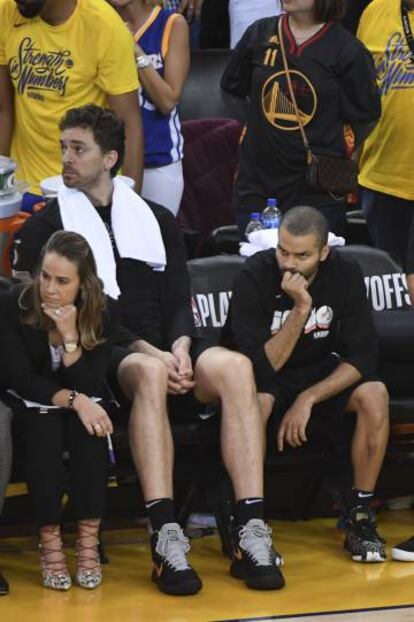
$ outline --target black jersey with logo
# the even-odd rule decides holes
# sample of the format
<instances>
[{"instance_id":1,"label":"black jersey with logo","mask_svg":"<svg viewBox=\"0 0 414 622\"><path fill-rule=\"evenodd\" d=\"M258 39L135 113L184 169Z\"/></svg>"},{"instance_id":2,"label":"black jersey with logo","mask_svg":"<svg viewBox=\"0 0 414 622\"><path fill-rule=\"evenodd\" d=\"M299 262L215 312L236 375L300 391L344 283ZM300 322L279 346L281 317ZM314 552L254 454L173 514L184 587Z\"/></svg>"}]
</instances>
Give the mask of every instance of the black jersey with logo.
<instances>
[{"instance_id":1,"label":"black jersey with logo","mask_svg":"<svg viewBox=\"0 0 414 622\"><path fill-rule=\"evenodd\" d=\"M289 358L280 371L275 371L267 357L264 347L267 341L282 328L293 306L293 301L281 288L281 274L277 263L274 248L255 254L244 263L235 281L227 321L223 330L222 341L223 345L239 350L250 358L254 367L257 386L259 391L277 382L299 390L320 380L332 370L332 357L337 356L357 368L363 377L370 377L376 370L378 351L377 340L362 274L358 264L352 259L331 251L327 259L321 263L317 275L308 289L312 299L312 307L302 332Z\"/></svg>"},{"instance_id":2,"label":"black jersey with logo","mask_svg":"<svg viewBox=\"0 0 414 622\"><path fill-rule=\"evenodd\" d=\"M375 81L375 69L372 58L368 50L338 23L328 22L312 38L297 47L286 16L259 20L249 27L236 48L222 78L221 85L224 91L250 100L246 131L241 147L241 162L236 187L239 208L254 206L254 199L259 196L263 201L270 196L278 198L283 210L301 202L315 206L333 203L329 194L312 192L307 186L305 177L306 157L296 115L289 94L277 32L278 18L283 20L284 41L291 78L303 124L312 149L318 155L346 156L346 126L355 127L372 123L380 117L381 105ZM349 136L352 143L352 131Z\"/></svg>"}]
</instances>

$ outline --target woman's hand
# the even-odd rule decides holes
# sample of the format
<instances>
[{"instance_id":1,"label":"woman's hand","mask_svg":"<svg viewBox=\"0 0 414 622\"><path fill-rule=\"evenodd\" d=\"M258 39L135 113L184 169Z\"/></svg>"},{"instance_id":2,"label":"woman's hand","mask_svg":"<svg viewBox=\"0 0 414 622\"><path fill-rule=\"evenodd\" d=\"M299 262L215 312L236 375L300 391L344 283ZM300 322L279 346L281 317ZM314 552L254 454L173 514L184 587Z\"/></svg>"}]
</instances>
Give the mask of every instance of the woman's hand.
<instances>
[{"instance_id":1,"label":"woman's hand","mask_svg":"<svg viewBox=\"0 0 414 622\"><path fill-rule=\"evenodd\" d=\"M185 13L186 18L189 23L191 23L193 19L199 20L201 15L203 0L181 0L179 10L181 13Z\"/></svg>"},{"instance_id":2,"label":"woman's hand","mask_svg":"<svg viewBox=\"0 0 414 622\"><path fill-rule=\"evenodd\" d=\"M113 426L110 418L100 404L95 402L90 398L83 394L78 394L73 401L73 407L86 429L90 435L95 435L99 437L105 437L107 433L112 434L113 430Z\"/></svg>"},{"instance_id":3,"label":"woman's hand","mask_svg":"<svg viewBox=\"0 0 414 622\"><path fill-rule=\"evenodd\" d=\"M62 338L63 342L79 342L79 335L77 327L77 309L75 305L67 305L57 308L53 308L42 302L42 311L55 322L56 328Z\"/></svg>"}]
</instances>

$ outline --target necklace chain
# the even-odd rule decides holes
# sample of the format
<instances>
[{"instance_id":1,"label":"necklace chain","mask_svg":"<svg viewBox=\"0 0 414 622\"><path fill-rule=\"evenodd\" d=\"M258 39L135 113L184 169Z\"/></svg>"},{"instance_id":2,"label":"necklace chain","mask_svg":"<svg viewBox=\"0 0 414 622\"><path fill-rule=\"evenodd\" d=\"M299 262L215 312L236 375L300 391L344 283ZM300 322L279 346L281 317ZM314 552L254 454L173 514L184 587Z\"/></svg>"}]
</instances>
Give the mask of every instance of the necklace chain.
<instances>
[{"instance_id":1,"label":"necklace chain","mask_svg":"<svg viewBox=\"0 0 414 622\"><path fill-rule=\"evenodd\" d=\"M294 29L290 24L290 27L291 31L297 43L301 43L311 38L322 28L324 24L318 24L315 26L303 33L296 33Z\"/></svg>"}]
</instances>

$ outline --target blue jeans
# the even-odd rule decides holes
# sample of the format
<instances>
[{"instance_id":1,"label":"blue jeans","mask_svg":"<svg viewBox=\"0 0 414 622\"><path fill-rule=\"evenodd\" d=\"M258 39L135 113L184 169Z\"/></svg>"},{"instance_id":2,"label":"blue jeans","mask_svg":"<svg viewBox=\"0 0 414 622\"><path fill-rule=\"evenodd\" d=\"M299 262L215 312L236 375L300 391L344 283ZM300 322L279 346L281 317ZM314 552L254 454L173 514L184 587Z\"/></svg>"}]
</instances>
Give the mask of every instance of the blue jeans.
<instances>
[{"instance_id":1,"label":"blue jeans","mask_svg":"<svg viewBox=\"0 0 414 622\"><path fill-rule=\"evenodd\" d=\"M409 234L411 226L411 222L414 215L414 201L402 199L397 197L368 189L362 188L362 208L366 219L371 241L374 246L387 252L405 269L406 265Z\"/></svg>"}]
</instances>

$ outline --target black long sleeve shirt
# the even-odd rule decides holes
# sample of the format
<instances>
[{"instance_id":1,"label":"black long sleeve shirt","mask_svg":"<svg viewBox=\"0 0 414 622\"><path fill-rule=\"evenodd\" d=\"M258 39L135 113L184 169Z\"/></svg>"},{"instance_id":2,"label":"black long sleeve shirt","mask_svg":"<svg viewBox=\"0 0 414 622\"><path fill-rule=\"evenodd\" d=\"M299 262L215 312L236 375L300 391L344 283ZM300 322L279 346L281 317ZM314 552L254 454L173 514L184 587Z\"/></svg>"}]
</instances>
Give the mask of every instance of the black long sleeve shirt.
<instances>
[{"instance_id":1,"label":"black long sleeve shirt","mask_svg":"<svg viewBox=\"0 0 414 622\"><path fill-rule=\"evenodd\" d=\"M381 115L381 102L375 80L375 67L369 51L338 23L329 22L309 40L297 47L286 18L271 18L260 19L249 27L235 49L221 80L221 87L226 92L249 101L246 132L241 146L240 167L236 182L237 203L241 212L260 205L269 197L276 196L283 211L297 204L318 206L332 203L332 198L328 193L312 191L306 183L306 154L294 109L290 99L277 32L279 19L284 19L283 37L294 91L310 146L316 155L345 157L348 149L345 137L345 126L349 125L361 132L363 127L371 126Z\"/></svg>"},{"instance_id":2,"label":"black long sleeve shirt","mask_svg":"<svg viewBox=\"0 0 414 622\"><path fill-rule=\"evenodd\" d=\"M52 368L51 356L47 331L35 328L22 322L22 313L18 303L19 297L24 286L17 285L8 290L0 293L0 350L2 354L0 366L2 387L12 389L25 399L44 404L52 404L52 397L62 389L76 390L92 397L108 397L105 379L114 344L114 339L118 332L120 317L117 303L108 298L108 305L104 313L104 328L103 335L105 342L90 350L83 350L80 358L67 368L62 364L55 372Z\"/></svg>"},{"instance_id":3,"label":"black long sleeve shirt","mask_svg":"<svg viewBox=\"0 0 414 622\"><path fill-rule=\"evenodd\" d=\"M265 351L265 345L274 333L281 329L289 312L293 307L293 301L281 288L281 276L276 259L274 248L258 253L247 260L236 278L227 321L223 330L222 343L247 355L253 363L258 390L262 391L278 382L300 390L322 379L334 353L353 366L366 378L376 371L378 351L377 340L361 271L358 265L351 258L343 256L332 250L326 261L321 263L317 274L309 289L312 300L312 308L302 333L285 365L278 372L274 369Z\"/></svg>"},{"instance_id":4,"label":"black long sleeve shirt","mask_svg":"<svg viewBox=\"0 0 414 622\"><path fill-rule=\"evenodd\" d=\"M119 343L126 345L136 338L142 339L161 349L170 349L175 340L183 335L194 336L194 322L191 310L189 276L186 264L186 250L174 216L166 209L151 202L147 202L158 221L166 251L167 265L164 272L155 271L143 261L120 257L114 245L114 252L117 270L117 280L121 293L119 300L122 314L122 323L131 333L125 332L119 336ZM58 201L53 199L44 209L29 218L18 233L15 239L13 269L15 273L26 272L33 274L38 264L41 250L43 246L54 232L63 228ZM111 229L110 206L96 209L109 230L111 241L115 244Z\"/></svg>"}]
</instances>

